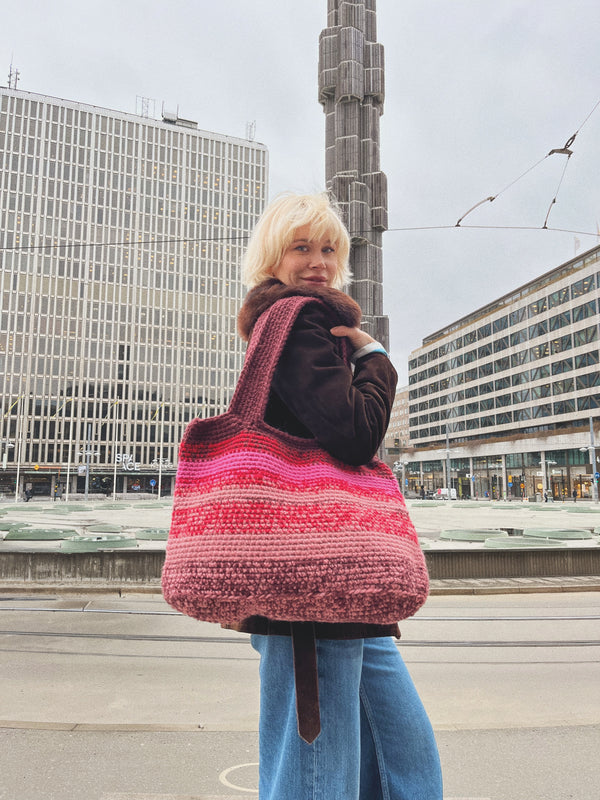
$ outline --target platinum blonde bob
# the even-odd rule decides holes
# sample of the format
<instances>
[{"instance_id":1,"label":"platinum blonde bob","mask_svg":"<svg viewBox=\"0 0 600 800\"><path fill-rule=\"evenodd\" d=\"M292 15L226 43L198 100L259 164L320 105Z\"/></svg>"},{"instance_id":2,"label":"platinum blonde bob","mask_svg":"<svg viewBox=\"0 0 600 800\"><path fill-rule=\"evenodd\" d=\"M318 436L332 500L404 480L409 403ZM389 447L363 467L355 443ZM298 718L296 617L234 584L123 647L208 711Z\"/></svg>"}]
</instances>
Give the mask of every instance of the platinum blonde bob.
<instances>
[{"instance_id":1,"label":"platinum blonde bob","mask_svg":"<svg viewBox=\"0 0 600 800\"><path fill-rule=\"evenodd\" d=\"M310 225L310 237L316 239L329 238L337 256L337 269L333 284L333 288L340 289L350 282L351 276L348 265L350 246L350 237L332 200L324 193L305 195L286 193L278 196L269 204L259 219L252 233L242 261L242 276L244 283L248 288L252 288L272 276L274 269L279 265L287 248L293 240L296 229Z\"/></svg>"}]
</instances>

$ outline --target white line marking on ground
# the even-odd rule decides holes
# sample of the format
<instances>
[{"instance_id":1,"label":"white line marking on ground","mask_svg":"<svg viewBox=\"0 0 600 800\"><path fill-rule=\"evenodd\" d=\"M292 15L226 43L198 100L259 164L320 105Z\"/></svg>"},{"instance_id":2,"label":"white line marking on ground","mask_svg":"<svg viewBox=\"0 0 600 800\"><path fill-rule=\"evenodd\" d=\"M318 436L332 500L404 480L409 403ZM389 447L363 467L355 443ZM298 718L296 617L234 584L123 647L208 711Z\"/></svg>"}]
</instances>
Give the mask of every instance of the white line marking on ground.
<instances>
[{"instance_id":1,"label":"white line marking on ground","mask_svg":"<svg viewBox=\"0 0 600 800\"><path fill-rule=\"evenodd\" d=\"M136 793L106 793L100 796L100 800L240 800L240 795L231 796L215 795L190 795L160 794Z\"/></svg>"},{"instance_id":2,"label":"white line marking on ground","mask_svg":"<svg viewBox=\"0 0 600 800\"><path fill-rule=\"evenodd\" d=\"M240 791L254 794L258 794L258 789L239 786L228 781L228 775L232 772L239 769L250 767L254 767L258 768L258 763L248 763L231 766L219 774L219 781L228 788L231 788Z\"/></svg>"}]
</instances>

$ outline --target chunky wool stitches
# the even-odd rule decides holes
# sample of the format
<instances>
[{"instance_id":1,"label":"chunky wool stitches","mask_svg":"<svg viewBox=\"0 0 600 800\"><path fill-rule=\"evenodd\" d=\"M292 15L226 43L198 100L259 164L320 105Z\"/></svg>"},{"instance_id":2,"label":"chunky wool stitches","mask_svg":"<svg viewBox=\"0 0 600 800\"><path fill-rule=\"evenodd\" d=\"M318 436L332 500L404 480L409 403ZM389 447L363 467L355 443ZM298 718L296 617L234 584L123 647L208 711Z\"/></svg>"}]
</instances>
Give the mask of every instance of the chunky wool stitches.
<instances>
[{"instance_id":1,"label":"chunky wool stitches","mask_svg":"<svg viewBox=\"0 0 600 800\"><path fill-rule=\"evenodd\" d=\"M263 420L272 376L292 324L304 303L323 301L297 296L280 299L258 318L230 409L222 416L191 422L181 442L172 521L163 573L163 593L168 602L180 611L202 620L231 623L257 614L271 619L337 622L393 623L416 612L427 596L428 578L424 558L395 478L388 467L376 459L361 467L349 466L330 456L311 439L301 439L268 426Z\"/></svg>"}]
</instances>

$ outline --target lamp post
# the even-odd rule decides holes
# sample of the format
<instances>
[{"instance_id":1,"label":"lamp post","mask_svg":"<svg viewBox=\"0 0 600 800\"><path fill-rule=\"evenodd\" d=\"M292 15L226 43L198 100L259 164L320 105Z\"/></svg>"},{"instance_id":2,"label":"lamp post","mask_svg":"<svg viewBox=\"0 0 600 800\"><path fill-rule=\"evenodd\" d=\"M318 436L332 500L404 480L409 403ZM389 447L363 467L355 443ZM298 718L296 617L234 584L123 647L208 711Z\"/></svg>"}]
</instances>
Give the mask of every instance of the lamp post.
<instances>
[{"instance_id":1,"label":"lamp post","mask_svg":"<svg viewBox=\"0 0 600 800\"><path fill-rule=\"evenodd\" d=\"M2 439L4 440L0 440L0 445L3 445L3 449L1 462L2 466L2 470L7 470L8 450L10 449L14 449L14 442L10 440L6 440Z\"/></svg>"},{"instance_id":2,"label":"lamp post","mask_svg":"<svg viewBox=\"0 0 600 800\"><path fill-rule=\"evenodd\" d=\"M592 499L595 504L598 504L599 500L598 491L598 482L596 476L597 472L597 468L595 444L593 422L593 418L589 417L590 431L590 445L586 447L581 447L579 451L583 452L588 451L590 459L591 467Z\"/></svg>"},{"instance_id":3,"label":"lamp post","mask_svg":"<svg viewBox=\"0 0 600 800\"><path fill-rule=\"evenodd\" d=\"M87 437L86 448L82 451L77 452L79 456L85 456L86 460L85 467L85 492L84 497L86 502L88 500L89 490L89 480L91 456L99 456L101 451L93 451L91 448L91 424L88 424L87 431Z\"/></svg>"},{"instance_id":4,"label":"lamp post","mask_svg":"<svg viewBox=\"0 0 600 800\"><path fill-rule=\"evenodd\" d=\"M545 492L550 491L553 498L551 472L550 467L556 465L558 462L551 460L546 460L545 463L544 482L546 486ZM542 464L545 462L541 462Z\"/></svg>"},{"instance_id":5,"label":"lamp post","mask_svg":"<svg viewBox=\"0 0 600 800\"><path fill-rule=\"evenodd\" d=\"M402 488L402 492L404 493L405 481L405 471L407 466L409 462L403 461L394 462L392 470L396 476L397 479L399 470L401 473Z\"/></svg>"},{"instance_id":6,"label":"lamp post","mask_svg":"<svg viewBox=\"0 0 600 800\"><path fill-rule=\"evenodd\" d=\"M449 436L447 426L446 428L446 448L445 452L446 458L446 483L448 494L448 500L450 500L451 492L451 487L450 464L450 457Z\"/></svg>"}]
</instances>

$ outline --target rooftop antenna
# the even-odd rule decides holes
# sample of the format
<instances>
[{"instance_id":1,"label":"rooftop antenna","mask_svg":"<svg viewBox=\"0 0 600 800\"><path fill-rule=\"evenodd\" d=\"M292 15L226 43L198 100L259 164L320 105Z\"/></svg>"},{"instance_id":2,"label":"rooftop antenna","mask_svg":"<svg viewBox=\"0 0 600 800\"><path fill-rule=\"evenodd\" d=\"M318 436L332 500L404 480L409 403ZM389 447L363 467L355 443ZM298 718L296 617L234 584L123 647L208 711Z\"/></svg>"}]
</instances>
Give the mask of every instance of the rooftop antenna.
<instances>
[{"instance_id":1,"label":"rooftop antenna","mask_svg":"<svg viewBox=\"0 0 600 800\"><path fill-rule=\"evenodd\" d=\"M12 59L11 61L8 77L8 88L15 90L17 89L17 84L20 78L20 71L13 67Z\"/></svg>"},{"instance_id":2,"label":"rooftop antenna","mask_svg":"<svg viewBox=\"0 0 600 800\"><path fill-rule=\"evenodd\" d=\"M256 120L246 123L246 139L250 141L254 141L256 133Z\"/></svg>"},{"instance_id":3,"label":"rooftop antenna","mask_svg":"<svg viewBox=\"0 0 600 800\"><path fill-rule=\"evenodd\" d=\"M140 96L136 96L136 112L140 117L149 118L150 116L155 117L155 113L156 101L151 98Z\"/></svg>"}]
</instances>

